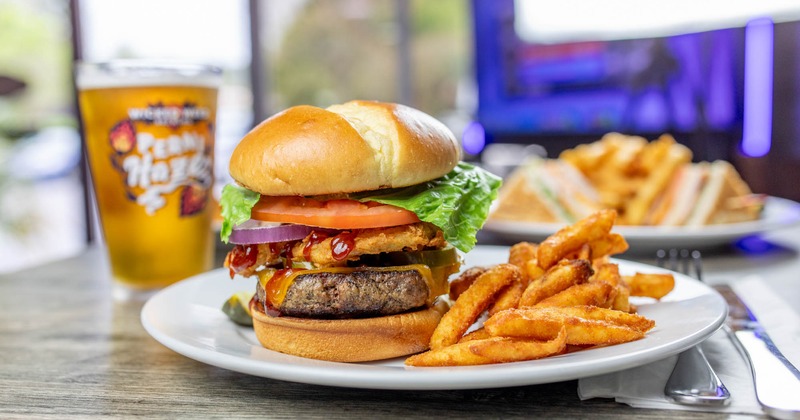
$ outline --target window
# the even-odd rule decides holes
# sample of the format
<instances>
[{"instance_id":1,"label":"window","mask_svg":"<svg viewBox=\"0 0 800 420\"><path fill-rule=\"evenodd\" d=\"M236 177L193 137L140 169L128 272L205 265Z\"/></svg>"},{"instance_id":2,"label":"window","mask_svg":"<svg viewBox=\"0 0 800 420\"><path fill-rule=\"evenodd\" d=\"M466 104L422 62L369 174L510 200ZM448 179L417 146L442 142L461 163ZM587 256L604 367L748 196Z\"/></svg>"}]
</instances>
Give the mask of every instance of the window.
<instances>
[{"instance_id":1,"label":"window","mask_svg":"<svg viewBox=\"0 0 800 420\"><path fill-rule=\"evenodd\" d=\"M300 104L323 106L355 99L367 99L407 103L439 117L470 105L469 66L470 50L468 4L466 0L409 1L385 0L320 0L294 1L272 1L264 3L264 31L261 41L271 74L267 102L272 111Z\"/></svg>"},{"instance_id":2,"label":"window","mask_svg":"<svg viewBox=\"0 0 800 420\"><path fill-rule=\"evenodd\" d=\"M85 241L85 232L83 196L78 163L80 159L80 141L72 108L70 27L67 1L61 0L2 0L0 7L0 272L17 269L35 263L72 254L83 248Z\"/></svg>"}]
</instances>

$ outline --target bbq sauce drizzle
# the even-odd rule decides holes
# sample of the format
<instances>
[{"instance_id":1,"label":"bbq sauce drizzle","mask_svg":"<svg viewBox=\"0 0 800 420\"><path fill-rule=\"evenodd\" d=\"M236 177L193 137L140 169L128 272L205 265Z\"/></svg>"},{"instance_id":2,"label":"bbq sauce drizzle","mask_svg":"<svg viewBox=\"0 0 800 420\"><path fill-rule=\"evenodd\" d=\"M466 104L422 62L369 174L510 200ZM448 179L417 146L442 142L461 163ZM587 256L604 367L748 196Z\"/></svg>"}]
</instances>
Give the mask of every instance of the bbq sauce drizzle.
<instances>
[{"instance_id":1,"label":"bbq sauce drizzle","mask_svg":"<svg viewBox=\"0 0 800 420\"><path fill-rule=\"evenodd\" d=\"M350 253L351 253L355 246L355 240L356 232L349 232L345 231L340 233L333 238L331 242L331 253L334 260L339 261L345 260Z\"/></svg>"},{"instance_id":2,"label":"bbq sauce drizzle","mask_svg":"<svg viewBox=\"0 0 800 420\"><path fill-rule=\"evenodd\" d=\"M330 236L324 232L312 231L308 237L308 241L305 245L303 249L303 255L306 261L311 261L311 252L312 248L322 242Z\"/></svg>"},{"instance_id":3,"label":"bbq sauce drizzle","mask_svg":"<svg viewBox=\"0 0 800 420\"><path fill-rule=\"evenodd\" d=\"M258 245L237 245L231 250L230 254L228 267L230 272L230 276L233 280L235 274L257 263L258 251Z\"/></svg>"}]
</instances>

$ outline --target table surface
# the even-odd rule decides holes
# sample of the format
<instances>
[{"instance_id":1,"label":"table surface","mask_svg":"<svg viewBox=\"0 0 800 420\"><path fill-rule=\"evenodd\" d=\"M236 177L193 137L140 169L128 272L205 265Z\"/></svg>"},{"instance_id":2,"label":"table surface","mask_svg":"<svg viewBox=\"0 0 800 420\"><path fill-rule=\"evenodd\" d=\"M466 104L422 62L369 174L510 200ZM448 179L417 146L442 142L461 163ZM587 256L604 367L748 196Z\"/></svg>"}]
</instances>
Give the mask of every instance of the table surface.
<instances>
[{"instance_id":1,"label":"table surface","mask_svg":"<svg viewBox=\"0 0 800 420\"><path fill-rule=\"evenodd\" d=\"M104 254L96 248L90 248L79 256L13 273L0 275L0 418L86 416L231 417L264 417L343 418L384 416L401 417L428 417L437 415L449 417L557 417L716 418L722 415L696 412L635 409L608 399L578 400L576 381L508 388L458 391L399 391L352 389L310 385L261 378L213 367L182 356L159 344L144 331L139 319L142 303L113 300ZM761 274L765 282L789 302L800 302L800 284L796 278L800 270L800 226L765 236L766 242L756 242L749 253L732 246L704 253L705 275L710 283L735 281L751 274ZM653 258L625 254L624 258L653 263Z\"/></svg>"}]
</instances>

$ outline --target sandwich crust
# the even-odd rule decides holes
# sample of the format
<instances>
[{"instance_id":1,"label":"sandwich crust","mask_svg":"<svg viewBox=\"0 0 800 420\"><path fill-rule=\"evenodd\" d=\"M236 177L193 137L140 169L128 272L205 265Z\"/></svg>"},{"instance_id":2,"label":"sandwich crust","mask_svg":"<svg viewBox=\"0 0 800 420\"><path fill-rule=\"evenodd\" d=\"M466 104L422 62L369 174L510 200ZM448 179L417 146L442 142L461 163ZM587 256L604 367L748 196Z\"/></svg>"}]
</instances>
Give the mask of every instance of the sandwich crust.
<instances>
[{"instance_id":1,"label":"sandwich crust","mask_svg":"<svg viewBox=\"0 0 800 420\"><path fill-rule=\"evenodd\" d=\"M233 152L229 166L231 176L242 186L265 195L321 195L364 191L413 185L440 177L452 170L460 159L458 142L450 130L440 122L425 113L403 105L368 101L353 101L324 109L307 105L292 107L262 122L243 138Z\"/></svg>"}]
</instances>

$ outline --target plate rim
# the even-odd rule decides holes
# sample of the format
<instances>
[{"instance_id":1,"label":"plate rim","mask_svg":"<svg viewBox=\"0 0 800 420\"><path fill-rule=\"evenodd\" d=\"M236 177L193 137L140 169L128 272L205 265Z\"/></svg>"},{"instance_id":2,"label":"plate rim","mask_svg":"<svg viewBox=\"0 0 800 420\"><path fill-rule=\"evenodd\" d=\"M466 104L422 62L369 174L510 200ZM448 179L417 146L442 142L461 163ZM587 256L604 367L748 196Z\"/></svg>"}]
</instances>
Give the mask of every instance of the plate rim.
<instances>
[{"instance_id":1,"label":"plate rim","mask_svg":"<svg viewBox=\"0 0 800 420\"><path fill-rule=\"evenodd\" d=\"M615 225L613 231L622 234L629 243L645 240L667 239L680 240L699 238L706 242L713 240L723 241L749 235L768 232L783 227L787 227L800 223L800 203L780 197L768 196L765 205L765 214L767 210L767 206L771 207L770 211L791 213L790 218L780 219L770 219L764 218L754 221L701 226L696 228L653 226L633 226ZM482 228L489 233L517 238L528 236L533 238L552 234L568 223L546 223L519 221L493 220L489 219Z\"/></svg>"},{"instance_id":2,"label":"plate rim","mask_svg":"<svg viewBox=\"0 0 800 420\"><path fill-rule=\"evenodd\" d=\"M721 308L716 317L698 330L682 338L634 352L608 356L599 361L585 357L570 361L572 374L565 374L557 362L570 354L533 361L477 366L425 368L385 365L399 359L356 364L320 361L281 354L254 345L242 337L244 345L250 346L250 358L224 353L187 342L164 332L150 319L157 311L157 307L174 294L180 295L207 281L214 281L226 274L224 269L216 269L184 280L162 290L146 302L141 311L140 320L147 333L162 345L184 356L206 364L250 375L300 383L353 388L407 390L448 390L494 388L539 384L571 380L613 372L644 365L676 354L704 340L721 326L727 315L727 305L719 294L707 285L675 272L678 282L688 281L700 286ZM613 260L633 269L665 271L650 265L624 260ZM486 372L486 380L481 382L464 380L463 373ZM251 352L266 354L279 360L273 361L254 359ZM230 327L239 335L250 332L249 328L230 323ZM508 248L492 246L484 248L499 250ZM349 374L348 381L341 380L344 374ZM220 306L225 297L220 296ZM183 304L193 303L187 299Z\"/></svg>"}]
</instances>

